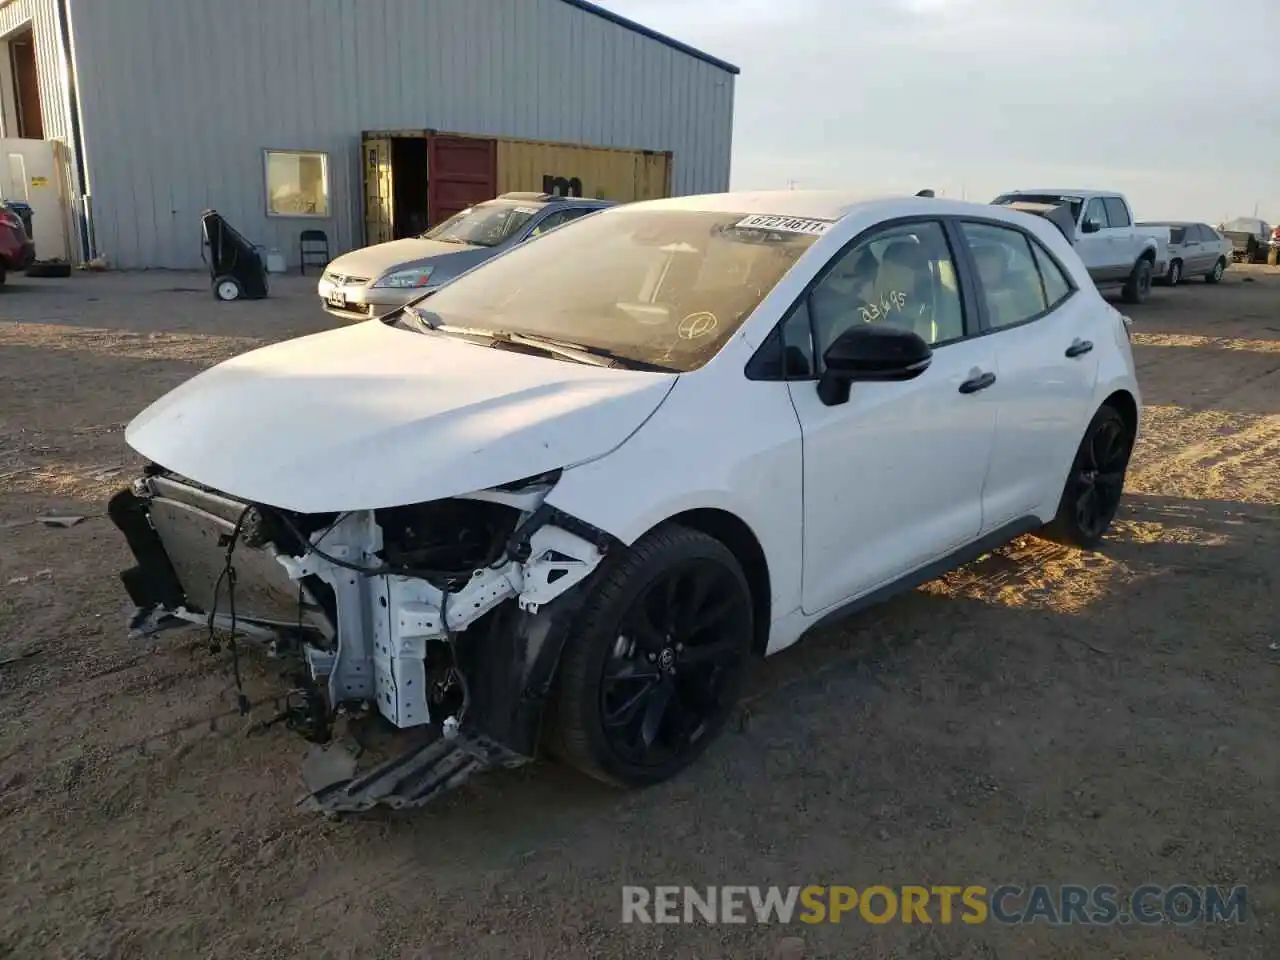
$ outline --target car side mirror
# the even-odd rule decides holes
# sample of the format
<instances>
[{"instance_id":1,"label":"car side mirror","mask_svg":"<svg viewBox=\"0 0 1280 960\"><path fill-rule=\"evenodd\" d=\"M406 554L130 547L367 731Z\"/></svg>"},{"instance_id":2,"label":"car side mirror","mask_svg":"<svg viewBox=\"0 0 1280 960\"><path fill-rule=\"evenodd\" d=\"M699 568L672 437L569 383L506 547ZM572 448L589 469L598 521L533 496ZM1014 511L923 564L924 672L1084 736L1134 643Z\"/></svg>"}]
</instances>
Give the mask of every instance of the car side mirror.
<instances>
[{"instance_id":1,"label":"car side mirror","mask_svg":"<svg viewBox=\"0 0 1280 960\"><path fill-rule=\"evenodd\" d=\"M847 402L851 383L858 381L881 382L896 382L910 380L922 374L931 364L932 350L922 337L911 331L892 327L869 324L859 324L842 333L823 354L824 370L818 384L819 399L828 407Z\"/></svg>"},{"instance_id":2,"label":"car side mirror","mask_svg":"<svg viewBox=\"0 0 1280 960\"><path fill-rule=\"evenodd\" d=\"M1086 219L1082 225L1082 233L1086 234L1097 233L1101 228L1100 222L1094 219Z\"/></svg>"}]
</instances>

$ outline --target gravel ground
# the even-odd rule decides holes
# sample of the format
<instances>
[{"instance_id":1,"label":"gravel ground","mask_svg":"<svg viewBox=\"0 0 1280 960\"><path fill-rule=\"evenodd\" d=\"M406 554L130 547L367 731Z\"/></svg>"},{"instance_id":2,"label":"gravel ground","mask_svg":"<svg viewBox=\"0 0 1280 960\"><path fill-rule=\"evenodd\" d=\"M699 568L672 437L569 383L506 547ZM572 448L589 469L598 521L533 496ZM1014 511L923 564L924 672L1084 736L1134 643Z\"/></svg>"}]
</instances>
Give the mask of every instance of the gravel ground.
<instances>
[{"instance_id":1,"label":"gravel ground","mask_svg":"<svg viewBox=\"0 0 1280 960\"><path fill-rule=\"evenodd\" d=\"M551 764L486 778L427 810L327 822L294 810L303 743L282 729L249 738L234 711L227 665L191 636L145 646L127 640L116 573L127 561L123 543L102 515L106 498L137 463L123 443L122 425L146 403L207 365L254 345L327 327L310 278L284 278L269 302L216 304L200 274L81 275L64 281L15 278L0 302L0 956L161 958L700 957L970 958L1273 958L1280 955L1280 832L1275 602L1280 576L1280 271L1234 267L1219 288L1193 282L1131 310L1147 415L1119 520L1102 550L1084 554L1025 539L901 598L813 636L760 668L748 700L749 717L683 777L640 794L617 793ZM622 926L620 885L827 884L1176 884L1248 884L1250 913L1244 925L1074 927L916 924ZM277 687L257 660L249 664L249 695L264 698ZM66 530L29 522L48 513L88 517Z\"/></svg>"}]
</instances>

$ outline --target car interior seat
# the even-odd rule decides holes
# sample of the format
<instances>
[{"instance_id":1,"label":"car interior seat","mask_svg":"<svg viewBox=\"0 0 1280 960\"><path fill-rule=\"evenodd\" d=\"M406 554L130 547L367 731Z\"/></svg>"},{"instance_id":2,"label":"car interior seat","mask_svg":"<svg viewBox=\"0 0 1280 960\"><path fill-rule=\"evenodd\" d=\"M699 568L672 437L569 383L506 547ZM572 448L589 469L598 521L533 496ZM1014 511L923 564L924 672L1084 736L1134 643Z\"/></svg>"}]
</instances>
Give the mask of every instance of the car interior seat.
<instances>
[{"instance_id":1,"label":"car interior seat","mask_svg":"<svg viewBox=\"0 0 1280 960\"><path fill-rule=\"evenodd\" d=\"M865 322L862 309L871 300L879 264L869 248L864 247L856 256L842 258L813 290L810 296L810 302L818 352L822 354L843 333L857 324Z\"/></svg>"},{"instance_id":2,"label":"car interior seat","mask_svg":"<svg viewBox=\"0 0 1280 960\"><path fill-rule=\"evenodd\" d=\"M934 310L937 299L930 255L923 245L915 240L902 239L889 244L882 256L875 287L876 302L882 305L895 303L897 297L905 298L901 308L893 307L883 321L887 324L911 330L921 336L928 343L936 342L934 316Z\"/></svg>"},{"instance_id":3,"label":"car interior seat","mask_svg":"<svg viewBox=\"0 0 1280 960\"><path fill-rule=\"evenodd\" d=\"M1029 258L998 244L974 245L973 253L987 302L991 323L996 326L1006 326L1018 323L1042 312L1044 308L1044 293L1036 266Z\"/></svg>"}]
</instances>

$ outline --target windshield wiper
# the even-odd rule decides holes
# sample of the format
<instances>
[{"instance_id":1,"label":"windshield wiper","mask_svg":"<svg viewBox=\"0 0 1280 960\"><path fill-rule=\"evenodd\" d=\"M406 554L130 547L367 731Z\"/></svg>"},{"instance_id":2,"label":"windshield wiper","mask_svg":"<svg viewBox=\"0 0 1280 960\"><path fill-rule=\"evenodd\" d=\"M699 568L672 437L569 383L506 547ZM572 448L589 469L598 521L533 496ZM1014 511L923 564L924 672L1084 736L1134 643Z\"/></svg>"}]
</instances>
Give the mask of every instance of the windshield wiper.
<instances>
[{"instance_id":1,"label":"windshield wiper","mask_svg":"<svg viewBox=\"0 0 1280 960\"><path fill-rule=\"evenodd\" d=\"M422 330L443 334L483 338L499 342L531 347L577 362L594 366L607 367L616 365L631 369L658 372L673 372L670 367L617 354L605 348L590 346L538 335L441 323L437 314L407 304L401 311Z\"/></svg>"},{"instance_id":2,"label":"windshield wiper","mask_svg":"<svg viewBox=\"0 0 1280 960\"><path fill-rule=\"evenodd\" d=\"M507 332L495 332L491 334L498 340L521 345L535 347L549 353L582 363L597 366L610 366L618 359L579 344L569 343L536 335Z\"/></svg>"},{"instance_id":3,"label":"windshield wiper","mask_svg":"<svg viewBox=\"0 0 1280 960\"><path fill-rule=\"evenodd\" d=\"M409 303L402 308L402 314L410 318L418 325L428 330L437 330L442 326L437 315L429 311L423 310Z\"/></svg>"},{"instance_id":4,"label":"windshield wiper","mask_svg":"<svg viewBox=\"0 0 1280 960\"><path fill-rule=\"evenodd\" d=\"M659 372L672 372L670 367L621 355L605 348L580 344L532 334L505 333L495 335L512 342L535 346L569 357L602 366L614 364L632 369Z\"/></svg>"}]
</instances>

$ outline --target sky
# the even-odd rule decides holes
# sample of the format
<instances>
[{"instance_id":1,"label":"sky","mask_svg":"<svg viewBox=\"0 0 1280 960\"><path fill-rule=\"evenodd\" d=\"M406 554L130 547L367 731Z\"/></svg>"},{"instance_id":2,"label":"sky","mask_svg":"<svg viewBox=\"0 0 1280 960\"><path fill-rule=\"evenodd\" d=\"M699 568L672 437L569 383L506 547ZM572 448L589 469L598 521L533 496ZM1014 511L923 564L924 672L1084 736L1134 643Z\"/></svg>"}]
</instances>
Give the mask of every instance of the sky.
<instances>
[{"instance_id":1,"label":"sky","mask_svg":"<svg viewBox=\"0 0 1280 960\"><path fill-rule=\"evenodd\" d=\"M1280 224L1280 0L833 0L596 0L610 9L741 67L736 83L731 189L844 188L895 193L933 187L940 195L985 202L1009 188L1109 188L1127 193L1138 219L1190 219L1211 222L1254 214Z\"/></svg>"}]
</instances>

